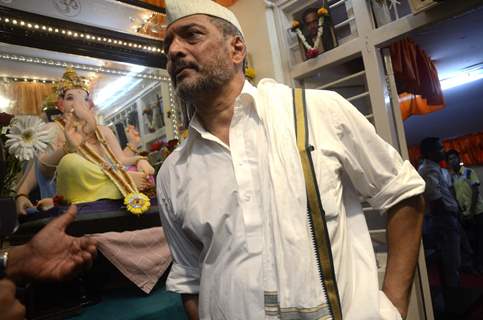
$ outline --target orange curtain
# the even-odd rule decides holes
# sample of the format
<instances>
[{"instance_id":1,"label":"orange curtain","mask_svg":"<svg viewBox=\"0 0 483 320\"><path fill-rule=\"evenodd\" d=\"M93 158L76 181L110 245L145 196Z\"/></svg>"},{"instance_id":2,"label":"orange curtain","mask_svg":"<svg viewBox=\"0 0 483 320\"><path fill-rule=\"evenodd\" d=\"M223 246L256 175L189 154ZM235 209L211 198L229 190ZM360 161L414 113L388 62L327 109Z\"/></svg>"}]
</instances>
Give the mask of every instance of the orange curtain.
<instances>
[{"instance_id":1,"label":"orange curtain","mask_svg":"<svg viewBox=\"0 0 483 320\"><path fill-rule=\"evenodd\" d=\"M390 47L391 56L398 93L400 94L400 104L403 121L412 115L422 115L441 110L444 106L444 99L436 67L431 59L415 42L408 38L395 42Z\"/></svg>"},{"instance_id":2,"label":"orange curtain","mask_svg":"<svg viewBox=\"0 0 483 320\"><path fill-rule=\"evenodd\" d=\"M406 120L408 118L412 115L422 115L433 112L438 111L444 108L445 104L433 105L429 104L427 99L424 98L420 95L416 95L405 92L399 95L399 100L401 112L402 120Z\"/></svg>"},{"instance_id":3,"label":"orange curtain","mask_svg":"<svg viewBox=\"0 0 483 320\"><path fill-rule=\"evenodd\" d=\"M0 86L0 94L13 102L13 107L11 111L14 114L19 114L40 115L42 112L42 104L45 99L53 90L51 84L24 82L14 82L6 85Z\"/></svg>"},{"instance_id":4,"label":"orange curtain","mask_svg":"<svg viewBox=\"0 0 483 320\"><path fill-rule=\"evenodd\" d=\"M444 150L449 151L447 150L454 149L459 152L461 160L465 165L483 165L483 132L476 133L470 134L460 137L443 140ZM409 148L409 155L411 163L416 167L420 158L420 151L419 146L414 146Z\"/></svg>"}]
</instances>

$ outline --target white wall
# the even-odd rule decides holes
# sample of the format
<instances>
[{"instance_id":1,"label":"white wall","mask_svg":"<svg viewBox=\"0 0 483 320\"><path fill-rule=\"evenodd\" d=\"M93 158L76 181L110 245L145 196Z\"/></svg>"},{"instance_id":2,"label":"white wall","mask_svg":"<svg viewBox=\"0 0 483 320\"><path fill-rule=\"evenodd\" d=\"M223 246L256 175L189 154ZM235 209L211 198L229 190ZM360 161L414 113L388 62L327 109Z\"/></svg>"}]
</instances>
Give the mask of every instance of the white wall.
<instances>
[{"instance_id":1,"label":"white wall","mask_svg":"<svg viewBox=\"0 0 483 320\"><path fill-rule=\"evenodd\" d=\"M239 20L246 38L248 51L251 56L252 65L255 69L257 74L256 78L256 82L264 78L274 78L274 68L269 36L267 29L266 10L265 2L262 0L240 0L228 9L233 11Z\"/></svg>"}]
</instances>

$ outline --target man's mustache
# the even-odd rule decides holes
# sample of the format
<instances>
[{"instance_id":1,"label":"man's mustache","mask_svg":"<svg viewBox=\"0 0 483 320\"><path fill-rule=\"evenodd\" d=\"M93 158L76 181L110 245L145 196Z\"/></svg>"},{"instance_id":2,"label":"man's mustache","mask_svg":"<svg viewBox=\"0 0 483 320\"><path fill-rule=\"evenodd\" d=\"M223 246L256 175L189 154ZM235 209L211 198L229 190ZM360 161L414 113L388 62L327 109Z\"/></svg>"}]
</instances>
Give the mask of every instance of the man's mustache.
<instances>
[{"instance_id":1,"label":"man's mustache","mask_svg":"<svg viewBox=\"0 0 483 320\"><path fill-rule=\"evenodd\" d=\"M174 70L174 74L176 74L183 69L188 68L195 69L193 70L199 71L200 68L199 65L193 62L189 61L180 60L176 60L174 63L173 70Z\"/></svg>"}]
</instances>

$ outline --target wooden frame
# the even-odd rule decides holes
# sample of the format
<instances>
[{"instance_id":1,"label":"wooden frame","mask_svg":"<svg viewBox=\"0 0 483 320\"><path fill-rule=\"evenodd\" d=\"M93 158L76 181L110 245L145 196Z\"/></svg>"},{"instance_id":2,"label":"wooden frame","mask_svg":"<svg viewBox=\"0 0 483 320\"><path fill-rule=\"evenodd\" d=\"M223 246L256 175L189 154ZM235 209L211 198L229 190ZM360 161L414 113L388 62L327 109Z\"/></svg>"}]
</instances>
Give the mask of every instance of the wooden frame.
<instances>
[{"instance_id":1,"label":"wooden frame","mask_svg":"<svg viewBox=\"0 0 483 320\"><path fill-rule=\"evenodd\" d=\"M113 31L35 14L0 6L0 33L2 42L18 45L48 50L123 62L158 68L166 68L166 58L161 50L163 42L146 38ZM61 30L69 30L70 32L89 35L89 39L85 37L74 37L58 32L49 32L45 31L46 26ZM112 42L97 41L94 39L117 39L114 41L127 45L117 45ZM36 28L21 28L19 22L36 26ZM5 21L19 21L14 25ZM142 48L156 48L151 51Z\"/></svg>"},{"instance_id":2,"label":"wooden frame","mask_svg":"<svg viewBox=\"0 0 483 320\"><path fill-rule=\"evenodd\" d=\"M434 0L408 0L409 4L410 4L411 10L413 14L416 14L423 11L428 9L438 4L439 3Z\"/></svg>"}]
</instances>

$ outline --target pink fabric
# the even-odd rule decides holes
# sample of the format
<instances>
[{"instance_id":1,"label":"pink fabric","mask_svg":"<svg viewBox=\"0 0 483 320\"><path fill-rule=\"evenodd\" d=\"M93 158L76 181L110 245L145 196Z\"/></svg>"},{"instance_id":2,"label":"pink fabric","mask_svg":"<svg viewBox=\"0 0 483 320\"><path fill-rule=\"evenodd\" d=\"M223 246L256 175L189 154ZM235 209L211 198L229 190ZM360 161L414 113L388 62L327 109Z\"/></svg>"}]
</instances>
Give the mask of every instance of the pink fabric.
<instances>
[{"instance_id":1,"label":"pink fabric","mask_svg":"<svg viewBox=\"0 0 483 320\"><path fill-rule=\"evenodd\" d=\"M148 295L170 264L172 260L171 256L162 227L148 229L117 233L119 232L111 232L92 235L98 244L98 250L124 275Z\"/></svg>"}]
</instances>

